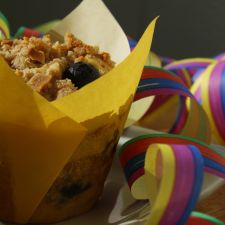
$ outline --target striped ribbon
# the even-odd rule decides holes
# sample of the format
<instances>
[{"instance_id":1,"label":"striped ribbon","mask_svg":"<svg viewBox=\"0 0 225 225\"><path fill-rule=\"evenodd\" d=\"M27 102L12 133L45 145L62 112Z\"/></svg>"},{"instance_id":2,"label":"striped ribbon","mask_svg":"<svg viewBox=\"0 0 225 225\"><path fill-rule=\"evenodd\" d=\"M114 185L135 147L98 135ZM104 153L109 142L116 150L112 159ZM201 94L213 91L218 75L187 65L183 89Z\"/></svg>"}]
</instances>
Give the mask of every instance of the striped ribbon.
<instances>
[{"instance_id":1,"label":"striped ribbon","mask_svg":"<svg viewBox=\"0 0 225 225\"><path fill-rule=\"evenodd\" d=\"M225 54L223 53L211 59L201 58L180 60L175 62L170 63L164 67L171 71L175 71L182 68L185 69L196 69L196 73L192 76L193 84L190 89L198 101L203 107L208 116L209 120L212 130L213 140L217 143L223 145L225 144L225 132L224 128L225 124L225 93L224 89L225 79Z\"/></svg>"},{"instance_id":2,"label":"striped ribbon","mask_svg":"<svg viewBox=\"0 0 225 225\"><path fill-rule=\"evenodd\" d=\"M190 88L195 81L201 74L208 65L215 60L202 58L190 59L180 60L178 61L171 58L165 57L160 57L164 68L172 72L178 76L181 80L183 80L187 87ZM154 115L160 115L162 110L165 110L165 106L169 107L175 105L174 102L174 98L168 95L166 97L161 95L157 96L156 96L153 103L149 108L141 119L139 123L141 124L139 125L145 125L149 118L153 118L158 117ZM181 117L185 118L185 108L183 108L184 104L184 100L183 102L181 98L176 100L176 104L179 105L179 110L177 116L177 118L175 124L182 119ZM174 130L174 126L170 127L166 130L170 132ZM222 54L216 57L221 58Z\"/></svg>"},{"instance_id":3,"label":"striped ribbon","mask_svg":"<svg viewBox=\"0 0 225 225\"><path fill-rule=\"evenodd\" d=\"M169 70L171 71L181 78L185 83L188 87L190 87L192 83L192 80L191 79L194 73L195 73L195 69L193 68L188 68L180 67L182 68L177 68ZM162 62L164 69L165 67L168 71L169 69L166 68L168 64L172 64L176 62L176 60L174 59L163 57L161 57Z\"/></svg>"},{"instance_id":4,"label":"striped ribbon","mask_svg":"<svg viewBox=\"0 0 225 225\"><path fill-rule=\"evenodd\" d=\"M9 24L7 19L0 11L0 41L1 39L10 38L10 33Z\"/></svg>"},{"instance_id":5,"label":"striped ribbon","mask_svg":"<svg viewBox=\"0 0 225 225\"><path fill-rule=\"evenodd\" d=\"M184 69L195 69L204 68L206 67L214 61L215 61L214 59L202 58L196 58L192 59L187 59L175 61L165 66L165 69L170 70Z\"/></svg>"},{"instance_id":6,"label":"striped ribbon","mask_svg":"<svg viewBox=\"0 0 225 225\"><path fill-rule=\"evenodd\" d=\"M60 20L53 20L51 21L50 21L34 28L30 28L22 26L18 29L14 37L14 38L26 36L27 37L35 36L36 37L41 37L53 27L56 26L59 21Z\"/></svg>"},{"instance_id":7,"label":"striped ribbon","mask_svg":"<svg viewBox=\"0 0 225 225\"><path fill-rule=\"evenodd\" d=\"M31 37L32 36L37 37L41 37L44 35L38 31L37 31L33 29L28 28L23 26L21 26L17 31L14 37L16 38L21 37L25 37L23 36L27 37Z\"/></svg>"},{"instance_id":8,"label":"striped ribbon","mask_svg":"<svg viewBox=\"0 0 225 225\"><path fill-rule=\"evenodd\" d=\"M188 59L178 60L168 63L164 68L173 72L175 72L181 70L188 71L190 77L188 77L192 80L191 83L195 82L195 81L200 75L202 71L204 71L205 68L215 61L216 61L216 59L204 58L190 58L192 59ZM220 57L222 56L217 56Z\"/></svg>"},{"instance_id":9,"label":"striped ribbon","mask_svg":"<svg viewBox=\"0 0 225 225\"><path fill-rule=\"evenodd\" d=\"M171 72L162 69L151 67L145 67L143 71L142 77L140 82L134 99L135 101L148 96L155 95L172 95L176 94L180 96L182 108L180 110L177 118L173 127L171 131L173 133L178 133L182 135L192 137L210 143L210 130L208 120L206 115L203 109L199 105L196 100L182 80ZM187 102L189 102L189 106L187 109Z\"/></svg>"},{"instance_id":10,"label":"striped ribbon","mask_svg":"<svg viewBox=\"0 0 225 225\"><path fill-rule=\"evenodd\" d=\"M193 85L191 90L198 100L201 103L209 118L210 124L212 128L213 136L214 141L219 144L224 145L225 143L225 132L224 128L225 126L225 92L224 88L225 82L225 60L218 60L207 67L201 74Z\"/></svg>"},{"instance_id":11,"label":"striped ribbon","mask_svg":"<svg viewBox=\"0 0 225 225\"><path fill-rule=\"evenodd\" d=\"M149 199L152 206L148 225L165 225L186 224L191 212L195 206L198 199L202 184L203 172L203 168L207 172L225 179L225 154L222 154L208 145L195 139L190 138L178 135L168 134L153 134L136 137L124 144L118 152L122 166L133 196L138 199Z\"/></svg>"}]
</instances>

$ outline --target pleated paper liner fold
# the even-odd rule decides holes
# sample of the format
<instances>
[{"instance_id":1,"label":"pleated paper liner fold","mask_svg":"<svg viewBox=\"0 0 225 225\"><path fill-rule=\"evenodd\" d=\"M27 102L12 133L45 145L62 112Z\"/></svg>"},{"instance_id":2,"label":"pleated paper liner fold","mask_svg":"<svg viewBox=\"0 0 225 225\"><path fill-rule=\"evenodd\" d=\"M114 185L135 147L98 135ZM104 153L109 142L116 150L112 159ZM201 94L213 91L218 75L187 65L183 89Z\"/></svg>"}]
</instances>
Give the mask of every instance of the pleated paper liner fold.
<instances>
[{"instance_id":1,"label":"pleated paper liner fold","mask_svg":"<svg viewBox=\"0 0 225 225\"><path fill-rule=\"evenodd\" d=\"M91 208L101 194L106 176L110 167L115 147L121 133L149 51L151 43L156 19L151 23L142 37L134 51L124 60L129 53L129 47L125 35L120 27L108 10L100 0L84 0L79 7L57 25L55 31L61 35L66 31L72 32L86 43L100 46L101 50L109 52L118 65L107 74L70 95L55 101L49 102L31 89L16 76L3 59L0 59L0 127L1 136L0 149L0 220L17 223L46 223L59 221L83 212Z\"/></svg>"}]
</instances>

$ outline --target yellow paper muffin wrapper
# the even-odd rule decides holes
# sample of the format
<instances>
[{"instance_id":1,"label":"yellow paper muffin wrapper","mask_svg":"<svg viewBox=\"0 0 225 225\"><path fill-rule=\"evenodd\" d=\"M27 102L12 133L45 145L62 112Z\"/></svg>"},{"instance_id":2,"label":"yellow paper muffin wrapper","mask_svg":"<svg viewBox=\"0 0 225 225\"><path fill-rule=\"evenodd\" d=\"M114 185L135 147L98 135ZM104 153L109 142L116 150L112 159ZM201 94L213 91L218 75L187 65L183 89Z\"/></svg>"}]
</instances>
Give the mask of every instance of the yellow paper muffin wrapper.
<instances>
[{"instance_id":1,"label":"yellow paper muffin wrapper","mask_svg":"<svg viewBox=\"0 0 225 225\"><path fill-rule=\"evenodd\" d=\"M106 123L114 115L119 115L119 109L129 107L139 81L143 67L149 52L156 20L151 23L145 32L134 51L123 61L129 52L127 40L124 33L101 0L84 0L78 8L73 11L70 15L60 22L54 30L62 36L65 31L72 32L86 43L98 45L101 50L108 51L118 64L114 69L104 76L79 90L67 96L52 102L49 102L37 93L30 89L21 79L17 77L4 60L0 57L0 133L1 137L0 148L0 179L4 181L0 185L0 199L4 199L0 204L0 208L4 209L0 214L5 218L21 223L27 223L58 175L84 138L85 134Z\"/></svg>"}]
</instances>

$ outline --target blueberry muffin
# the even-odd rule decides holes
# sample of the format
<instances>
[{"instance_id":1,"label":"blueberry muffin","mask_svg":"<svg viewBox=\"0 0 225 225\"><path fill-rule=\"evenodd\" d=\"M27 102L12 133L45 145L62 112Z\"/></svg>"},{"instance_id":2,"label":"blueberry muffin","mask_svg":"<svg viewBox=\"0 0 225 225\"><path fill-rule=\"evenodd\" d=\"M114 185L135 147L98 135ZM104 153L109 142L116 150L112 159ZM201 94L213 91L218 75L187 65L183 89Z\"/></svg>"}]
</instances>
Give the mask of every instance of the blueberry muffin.
<instances>
[{"instance_id":1,"label":"blueberry muffin","mask_svg":"<svg viewBox=\"0 0 225 225\"><path fill-rule=\"evenodd\" d=\"M53 101L63 97L74 92L108 72L114 67L114 63L111 59L109 54L104 52L99 52L99 48L86 45L69 33L65 35L63 43L58 42L52 43L50 36L47 35L42 38L26 37L20 39L0 41L0 54L14 71L16 76L18 76L28 85L49 101ZM86 136L74 153L46 194L30 219L29 223L51 223L60 221L80 214L90 209L99 198L102 192L105 180L111 165L115 149L128 113L128 106L120 109L119 115L110 115L107 121L97 123L95 118L95 127L88 127L85 121L81 124L86 127L88 131ZM4 184L0 189L6 194L7 206L4 204L2 208L0 203L0 219L9 222L16 222L13 216L13 203L8 201L8 197L13 189L7 181L8 176L0 173L0 177L5 177Z\"/></svg>"}]
</instances>

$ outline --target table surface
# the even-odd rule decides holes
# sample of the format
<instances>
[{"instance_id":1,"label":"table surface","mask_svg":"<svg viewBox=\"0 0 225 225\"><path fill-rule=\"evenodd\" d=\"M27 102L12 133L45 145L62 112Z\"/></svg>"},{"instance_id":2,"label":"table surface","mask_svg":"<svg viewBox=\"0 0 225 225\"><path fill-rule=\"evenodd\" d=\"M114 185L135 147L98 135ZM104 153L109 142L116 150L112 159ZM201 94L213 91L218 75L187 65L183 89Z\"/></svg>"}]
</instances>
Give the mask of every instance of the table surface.
<instances>
[{"instance_id":1,"label":"table surface","mask_svg":"<svg viewBox=\"0 0 225 225\"><path fill-rule=\"evenodd\" d=\"M201 201L197 206L196 211L202 212L210 215L215 217L215 218L219 219L224 222L225 222L225 185L221 186L216 192L209 197L204 200Z\"/></svg>"}]
</instances>

